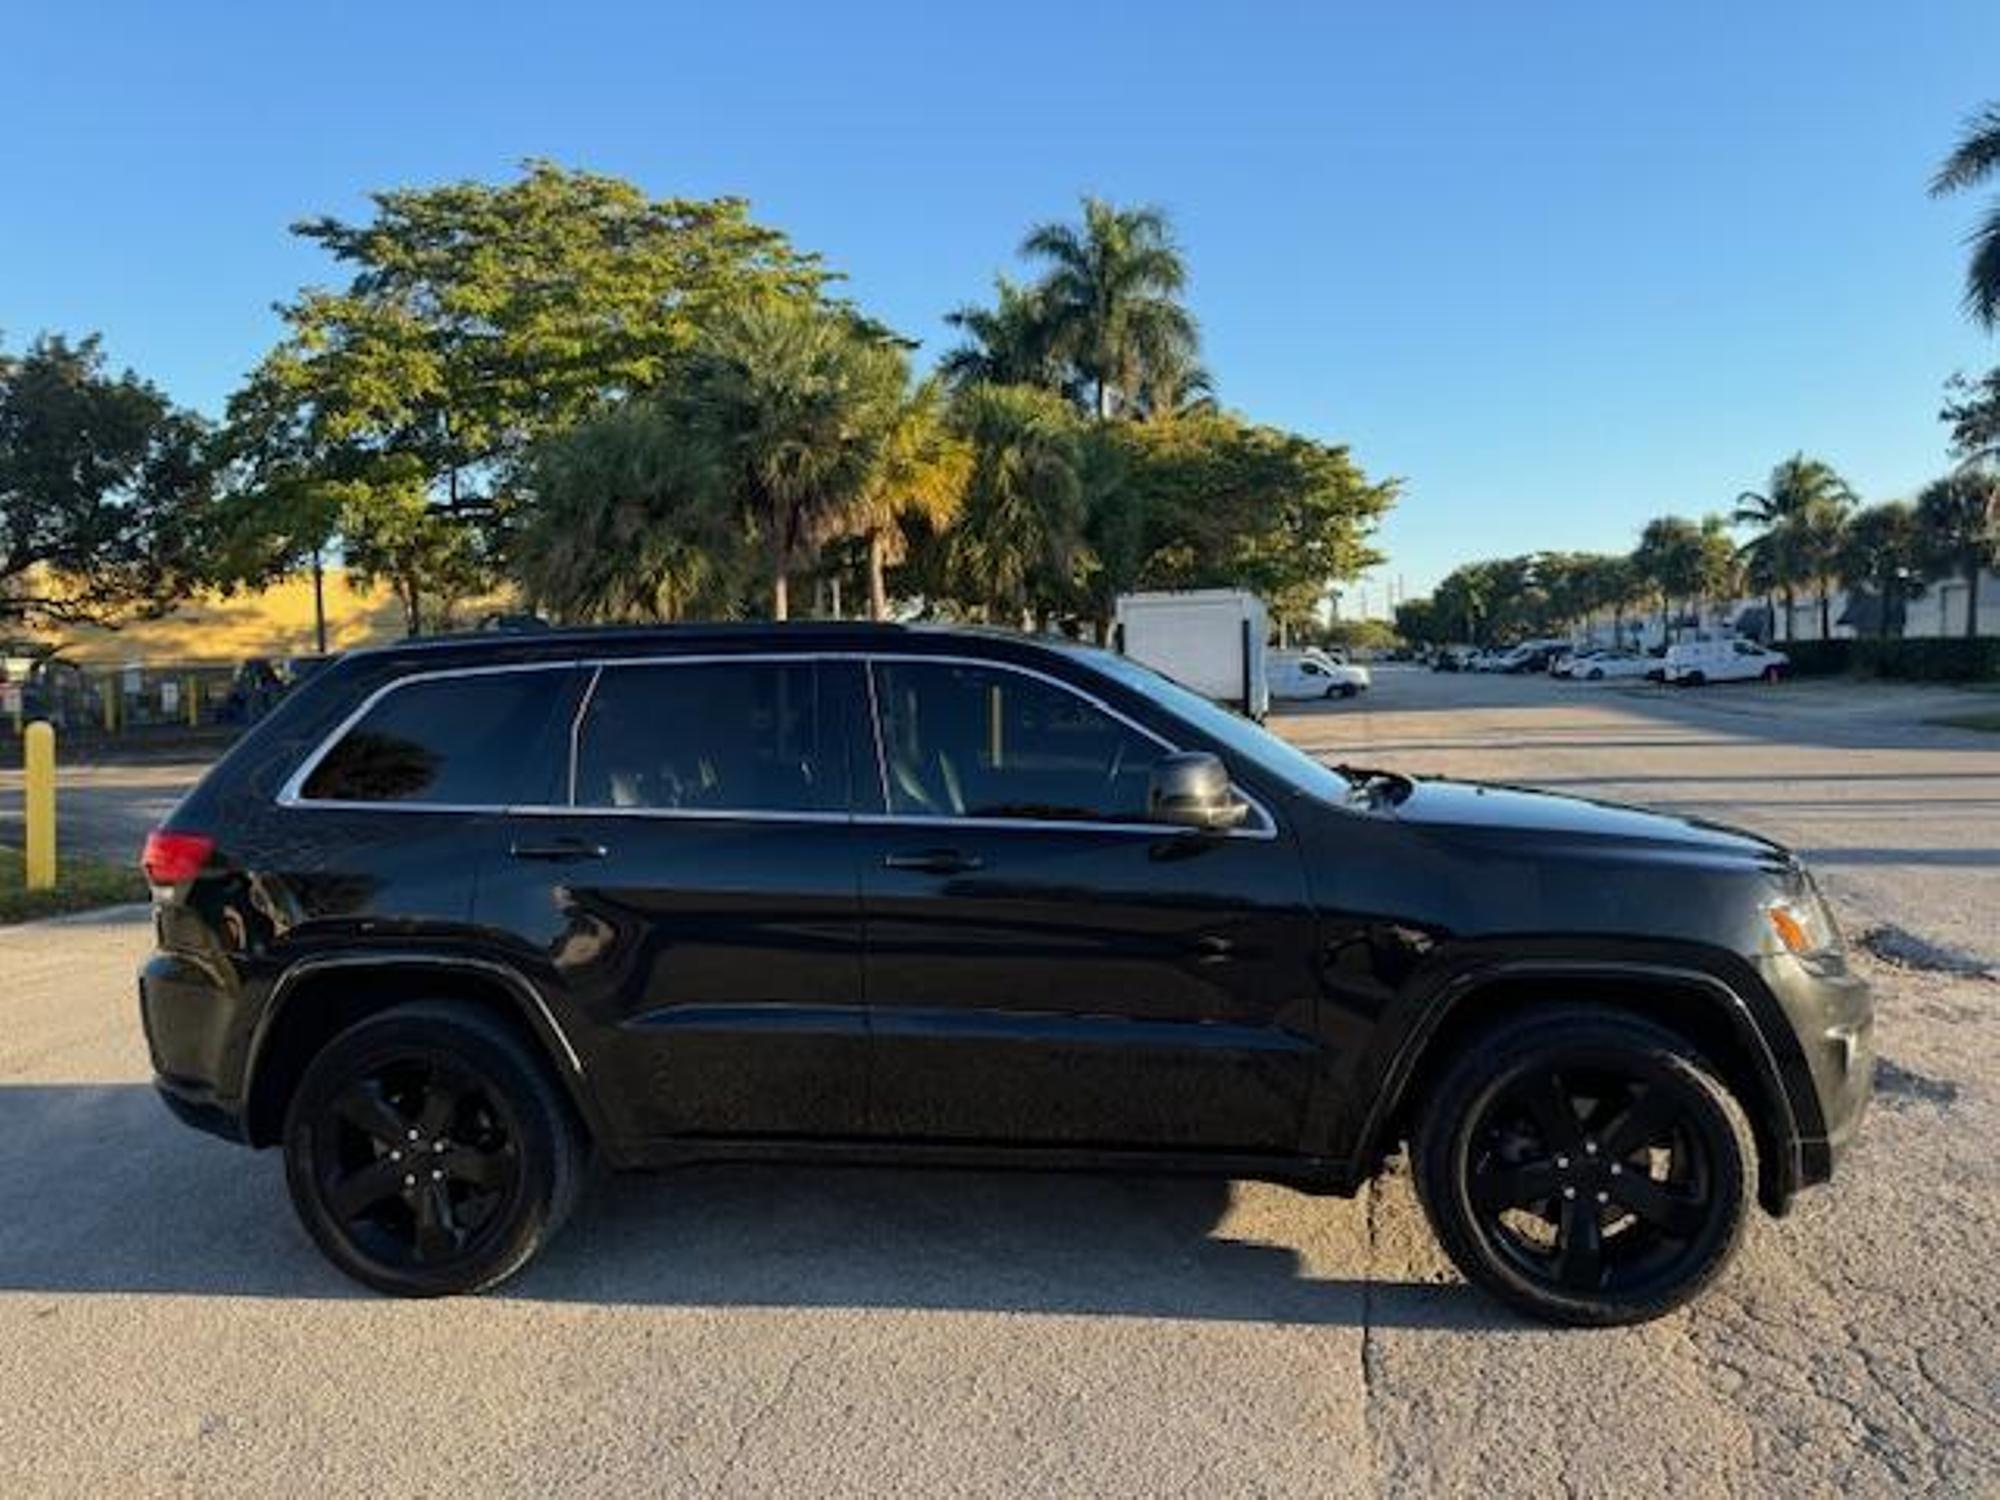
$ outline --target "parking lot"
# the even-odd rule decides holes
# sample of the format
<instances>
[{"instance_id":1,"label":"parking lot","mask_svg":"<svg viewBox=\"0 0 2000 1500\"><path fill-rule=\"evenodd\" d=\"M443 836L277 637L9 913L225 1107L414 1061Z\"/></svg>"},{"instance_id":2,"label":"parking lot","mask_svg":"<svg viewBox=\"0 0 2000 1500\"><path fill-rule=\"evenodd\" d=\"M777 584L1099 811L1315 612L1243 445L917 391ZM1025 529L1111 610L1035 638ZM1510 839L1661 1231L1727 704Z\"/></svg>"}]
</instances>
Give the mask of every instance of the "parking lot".
<instances>
[{"instance_id":1,"label":"parking lot","mask_svg":"<svg viewBox=\"0 0 2000 1500\"><path fill-rule=\"evenodd\" d=\"M1806 1195L1786 1221L1762 1221L1726 1281L1690 1310L1637 1330L1563 1333L1523 1323L1462 1286L1436 1250L1400 1174L1355 1201L1315 1199L1267 1185L988 1173L721 1169L599 1183L548 1255L495 1297L435 1303L389 1303L344 1283L294 1227L277 1163L180 1129L150 1096L130 977L148 938L143 912L124 911L0 931L0 1494L55 1492L780 1493L1368 1494L1433 1488L1468 1493L1797 1490L1988 1492L2000 1485L2000 736L1925 727L1957 694L1812 683L1683 691L1384 670L1364 699L1288 711L1274 727L1325 756L1629 800L1747 825L1795 844L1813 860L1878 991L1883 1061L1877 1109L1834 1190ZM106 772L101 800L75 782L64 815L116 847L190 774L168 763Z\"/></svg>"}]
</instances>

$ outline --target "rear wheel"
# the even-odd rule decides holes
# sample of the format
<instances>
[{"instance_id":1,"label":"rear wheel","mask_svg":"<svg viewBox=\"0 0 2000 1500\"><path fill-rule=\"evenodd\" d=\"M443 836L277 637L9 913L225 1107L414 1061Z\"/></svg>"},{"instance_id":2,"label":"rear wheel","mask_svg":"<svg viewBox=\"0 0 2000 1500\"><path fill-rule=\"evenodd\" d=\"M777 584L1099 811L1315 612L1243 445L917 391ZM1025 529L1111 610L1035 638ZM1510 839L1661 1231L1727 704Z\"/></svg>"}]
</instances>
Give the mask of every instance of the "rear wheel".
<instances>
[{"instance_id":1,"label":"rear wheel","mask_svg":"<svg viewBox=\"0 0 2000 1500\"><path fill-rule=\"evenodd\" d=\"M285 1148L288 1187L303 1224L324 1253L343 1271L373 1288L400 1295L427 1296L482 1291L518 1271L558 1229L574 1202L586 1162L585 1134L542 1061L518 1036L472 1006L428 1001L385 1011L339 1034L309 1065L286 1115Z\"/></svg>"},{"instance_id":2,"label":"rear wheel","mask_svg":"<svg viewBox=\"0 0 2000 1500\"><path fill-rule=\"evenodd\" d=\"M1589 680L1594 681L1602 680L1605 674L1602 668L1592 668L1587 675Z\"/></svg>"},{"instance_id":3,"label":"rear wheel","mask_svg":"<svg viewBox=\"0 0 2000 1500\"><path fill-rule=\"evenodd\" d=\"M1756 1175L1754 1138L1743 1110L1703 1058L1680 1037L1643 1019L1611 1010L1567 1008L1529 1013L1483 1036L1463 1051L1432 1093L1413 1146L1416 1187L1440 1242L1467 1278L1538 1319L1578 1325L1628 1324L1654 1318L1690 1300L1722 1272L1740 1243L1752 1205Z\"/></svg>"}]
</instances>

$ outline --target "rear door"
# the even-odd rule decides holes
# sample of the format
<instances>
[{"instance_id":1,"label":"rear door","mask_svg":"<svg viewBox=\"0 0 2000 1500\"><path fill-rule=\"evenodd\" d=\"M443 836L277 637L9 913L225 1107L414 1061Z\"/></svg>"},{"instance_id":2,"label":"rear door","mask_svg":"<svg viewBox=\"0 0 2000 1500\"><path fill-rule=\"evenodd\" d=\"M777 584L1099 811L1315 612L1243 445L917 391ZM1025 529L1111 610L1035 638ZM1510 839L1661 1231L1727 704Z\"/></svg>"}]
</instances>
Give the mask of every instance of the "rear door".
<instances>
[{"instance_id":1,"label":"rear door","mask_svg":"<svg viewBox=\"0 0 2000 1500\"><path fill-rule=\"evenodd\" d=\"M564 784L548 804L512 809L502 856L480 892L479 921L519 944L521 960L580 1020L577 1045L620 1132L635 1138L852 1134L865 1128L867 1029L862 1000L860 917L842 699L830 673L808 657L736 657L601 663L593 667L570 730Z\"/></svg>"}]
</instances>

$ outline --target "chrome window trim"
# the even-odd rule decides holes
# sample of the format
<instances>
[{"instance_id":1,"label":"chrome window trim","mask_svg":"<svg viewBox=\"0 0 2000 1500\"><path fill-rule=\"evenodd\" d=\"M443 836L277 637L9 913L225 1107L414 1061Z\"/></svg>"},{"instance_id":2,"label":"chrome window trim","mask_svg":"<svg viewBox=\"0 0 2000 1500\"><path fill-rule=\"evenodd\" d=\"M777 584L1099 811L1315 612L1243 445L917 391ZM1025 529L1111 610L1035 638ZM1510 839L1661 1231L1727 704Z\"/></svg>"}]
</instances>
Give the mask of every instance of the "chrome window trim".
<instances>
[{"instance_id":1,"label":"chrome window trim","mask_svg":"<svg viewBox=\"0 0 2000 1500\"><path fill-rule=\"evenodd\" d=\"M881 826L996 828L1162 834L1194 831L1181 824L1119 821L982 817L892 813L874 670L875 662L934 663L1002 671L1044 682L1087 703L1171 753L1180 751L1174 743L1082 687L1035 668L982 656L931 652L786 650L585 657L537 662L513 662L428 670L397 677L373 690L319 742L281 786L275 802L285 808L382 812L643 817L690 820L818 823L843 822ZM606 667L709 665L728 663L814 662L839 660L863 663L883 813L820 810L682 809L587 807L574 804L578 733L583 711ZM571 725L568 804L467 804L418 801L372 801L306 798L301 788L339 741L390 693L425 682L520 672L586 670L594 672ZM1277 821L1262 801L1238 786L1233 787L1260 819L1260 826L1225 830L1223 838L1273 840L1279 835Z\"/></svg>"}]
</instances>

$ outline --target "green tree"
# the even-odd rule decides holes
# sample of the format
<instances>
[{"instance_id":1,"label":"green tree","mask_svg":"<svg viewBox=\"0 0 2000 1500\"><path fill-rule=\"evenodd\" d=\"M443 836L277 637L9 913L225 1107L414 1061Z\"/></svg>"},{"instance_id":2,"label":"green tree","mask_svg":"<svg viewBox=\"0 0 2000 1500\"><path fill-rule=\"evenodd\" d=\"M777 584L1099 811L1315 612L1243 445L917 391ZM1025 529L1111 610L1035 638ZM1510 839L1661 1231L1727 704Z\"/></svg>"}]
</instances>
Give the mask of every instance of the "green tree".
<instances>
[{"instance_id":1,"label":"green tree","mask_svg":"<svg viewBox=\"0 0 2000 1500\"><path fill-rule=\"evenodd\" d=\"M158 388L129 371L108 375L99 339L94 334L74 344L59 336L41 336L17 359L0 352L0 621L115 624L130 616L161 613L207 579L212 527L212 463L204 427L195 415L175 408Z\"/></svg>"},{"instance_id":2,"label":"green tree","mask_svg":"<svg viewBox=\"0 0 2000 1500\"><path fill-rule=\"evenodd\" d=\"M1963 575L1969 584L1964 633L1969 639L1978 633L1980 570L2000 568L2000 476L1981 470L1965 469L1925 487L1916 501L1924 574L1931 582Z\"/></svg>"},{"instance_id":3,"label":"green tree","mask_svg":"<svg viewBox=\"0 0 2000 1500\"><path fill-rule=\"evenodd\" d=\"M1174 408L1188 392L1207 383L1198 366L1198 330L1181 300L1187 280L1186 268L1165 213L1156 207L1121 207L1087 196L1080 224L1049 222L1032 229L1022 244L1022 253L1049 266L1035 293L1054 353L1069 362L1100 421L1119 411L1142 415L1150 404L1169 399Z\"/></svg>"},{"instance_id":4,"label":"green tree","mask_svg":"<svg viewBox=\"0 0 2000 1500\"><path fill-rule=\"evenodd\" d=\"M946 352L940 361L939 372L955 391L972 384L1029 385L1058 391L1064 384L1063 364L1054 351L1051 323L1040 288L1021 286L1005 276L996 277L996 299L991 308L968 303L945 315L946 324L968 335L965 341Z\"/></svg>"},{"instance_id":5,"label":"green tree","mask_svg":"<svg viewBox=\"0 0 2000 1500\"><path fill-rule=\"evenodd\" d=\"M1680 516L1665 516L1647 522L1631 560L1635 572L1659 604L1663 636L1670 630L1670 614L1676 601L1684 605L1700 596L1705 580L1705 553L1702 530L1696 523Z\"/></svg>"},{"instance_id":6,"label":"green tree","mask_svg":"<svg viewBox=\"0 0 2000 1500\"><path fill-rule=\"evenodd\" d=\"M1878 637L1888 639L1913 588L1920 590L1923 565L1923 537L1915 510L1907 502L1893 501L1860 509L1847 524L1838 560L1838 576L1851 591L1864 589L1873 595L1877 605L1876 620Z\"/></svg>"},{"instance_id":7,"label":"green tree","mask_svg":"<svg viewBox=\"0 0 2000 1500\"><path fill-rule=\"evenodd\" d=\"M972 461L962 514L944 540L944 567L949 591L982 617L1032 624L1038 615L1073 609L1092 559L1083 535L1086 516L1085 459L1082 428L1071 406L1055 394L1024 386L978 386L965 391L954 408L954 422L971 449Z\"/></svg>"},{"instance_id":8,"label":"green tree","mask_svg":"<svg viewBox=\"0 0 2000 1500\"><path fill-rule=\"evenodd\" d=\"M1847 518L1854 502L1844 493L1837 497L1817 497L1781 524L1786 536L1781 552L1794 560L1799 576L1815 589L1818 605L1820 639L1831 639L1830 600L1832 584L1838 573Z\"/></svg>"},{"instance_id":9,"label":"green tree","mask_svg":"<svg viewBox=\"0 0 2000 1500\"><path fill-rule=\"evenodd\" d=\"M815 258L795 252L781 234L753 223L741 200L655 200L619 179L534 162L507 184L462 183L376 194L372 219L355 225L325 216L293 226L351 275L340 290L308 289L279 310L288 330L230 406L243 493L271 500L274 531L300 534L290 503L320 484L340 486L340 532L350 561L399 580L413 628L421 628L425 595L457 591L502 561L508 511L527 451L536 440L574 425L607 402L655 386L716 310L758 297L815 294L827 278ZM418 513L421 506L450 513L452 525Z\"/></svg>"},{"instance_id":10,"label":"green tree","mask_svg":"<svg viewBox=\"0 0 2000 1500\"><path fill-rule=\"evenodd\" d=\"M1110 595L1133 588L1249 587L1268 602L1275 620L1288 628L1310 625L1332 586L1382 561L1368 539L1397 496L1398 482L1370 480L1354 462L1349 450L1217 411L1191 413L1171 421L1100 427L1099 438L1118 453L1096 502L1117 524L1104 521L1092 528L1105 574L1100 590L1107 615Z\"/></svg>"},{"instance_id":11,"label":"green tree","mask_svg":"<svg viewBox=\"0 0 2000 1500\"><path fill-rule=\"evenodd\" d=\"M1449 628L1434 600L1428 596L1398 601L1394 610L1394 623L1397 634L1412 645L1439 645L1448 642Z\"/></svg>"},{"instance_id":12,"label":"green tree","mask_svg":"<svg viewBox=\"0 0 2000 1500\"><path fill-rule=\"evenodd\" d=\"M663 395L624 404L538 446L533 458L512 553L513 570L528 601L553 617L570 622L662 621L735 614L754 570L754 556L740 518L730 511L719 468L719 449L699 407L684 398Z\"/></svg>"},{"instance_id":13,"label":"green tree","mask_svg":"<svg viewBox=\"0 0 2000 1500\"><path fill-rule=\"evenodd\" d=\"M972 466L972 448L949 427L940 379L932 378L917 385L898 405L862 489L848 512L847 527L864 542L870 618L883 621L889 613L886 567L905 556L905 524L918 523L935 532L946 530L961 511Z\"/></svg>"},{"instance_id":14,"label":"green tree","mask_svg":"<svg viewBox=\"0 0 2000 1500\"><path fill-rule=\"evenodd\" d=\"M772 619L789 616L789 575L827 539L850 527L897 420L909 372L901 349L860 326L846 313L803 298L764 298L725 309L705 329L690 367L695 396L706 409L726 491L766 550Z\"/></svg>"},{"instance_id":15,"label":"green tree","mask_svg":"<svg viewBox=\"0 0 2000 1500\"><path fill-rule=\"evenodd\" d=\"M2000 167L2000 104L1989 104L1967 121L1956 144L1929 183L1932 196L1941 197L1972 188L1990 179ZM1990 205L1970 237L1971 257L1966 274L1965 301L1969 313L1989 331L2000 322L2000 202Z\"/></svg>"},{"instance_id":16,"label":"green tree","mask_svg":"<svg viewBox=\"0 0 2000 1500\"><path fill-rule=\"evenodd\" d=\"M1830 529L1827 512L1843 513L1854 505L1853 492L1835 470L1825 462L1797 453L1774 467L1764 493L1746 491L1739 495L1732 518L1735 523L1755 527L1757 532L1742 549L1749 584L1763 594L1769 607L1774 594L1784 599L1786 634L1790 635L1797 586L1813 577L1813 566L1829 562L1823 544ZM1800 518L1814 512L1814 520L1803 525Z\"/></svg>"}]
</instances>

